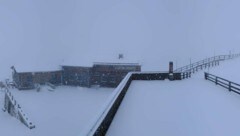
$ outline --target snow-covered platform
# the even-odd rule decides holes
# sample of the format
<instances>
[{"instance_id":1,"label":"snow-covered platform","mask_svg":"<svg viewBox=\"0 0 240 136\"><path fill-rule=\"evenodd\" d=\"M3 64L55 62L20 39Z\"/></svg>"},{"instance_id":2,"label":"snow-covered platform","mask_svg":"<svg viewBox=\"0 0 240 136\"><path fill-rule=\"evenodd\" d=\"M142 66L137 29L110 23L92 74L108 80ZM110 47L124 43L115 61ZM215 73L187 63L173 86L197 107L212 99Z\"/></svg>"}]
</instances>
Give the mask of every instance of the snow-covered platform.
<instances>
[{"instance_id":1,"label":"snow-covered platform","mask_svg":"<svg viewBox=\"0 0 240 136\"><path fill-rule=\"evenodd\" d=\"M206 80L204 78L203 72L200 72L191 79L187 80L170 82L171 81L133 81L107 133L108 136L123 136L127 135L134 136L159 135L168 136L212 136L227 135L236 136L240 135L240 131L239 127L240 121L239 114L240 116L240 95L228 92L227 90L219 86L217 86Z\"/></svg>"},{"instance_id":2,"label":"snow-covered platform","mask_svg":"<svg viewBox=\"0 0 240 136\"><path fill-rule=\"evenodd\" d=\"M15 90L11 90L15 98L22 107L27 115L33 122L37 127L31 130L30 130L19 121L13 117L4 112L0 112L0 127L5 129L1 129L1 135L10 136L78 136L85 127L98 113L106 99L109 97L113 90L108 88L100 88L96 89L76 87L67 87L63 86L58 88L52 92L47 90L47 88L43 88L39 93L35 90L21 91ZM2 91L0 94L0 104L3 105L4 92Z\"/></svg>"}]
</instances>

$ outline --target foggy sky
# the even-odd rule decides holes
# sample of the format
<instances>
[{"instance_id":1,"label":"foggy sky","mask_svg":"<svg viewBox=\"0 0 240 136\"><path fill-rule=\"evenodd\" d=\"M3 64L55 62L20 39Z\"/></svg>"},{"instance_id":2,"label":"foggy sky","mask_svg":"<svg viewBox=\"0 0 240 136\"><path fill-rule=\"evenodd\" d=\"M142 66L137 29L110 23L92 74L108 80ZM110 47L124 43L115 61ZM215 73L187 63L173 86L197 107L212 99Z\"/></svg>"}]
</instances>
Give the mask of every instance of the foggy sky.
<instances>
[{"instance_id":1,"label":"foggy sky","mask_svg":"<svg viewBox=\"0 0 240 136\"><path fill-rule=\"evenodd\" d=\"M236 0L0 0L0 38L1 56L0 60L1 64L7 64L1 68L12 65L21 64L31 65L46 64L58 64L64 61L94 61L100 59L104 61L110 58L116 58L118 53L124 53L126 58L145 64L148 70L154 69L151 64L158 62L156 69L160 68L161 62L166 62L170 60L181 62L186 62L190 58L197 59L220 54L226 54L230 51L234 52L238 52L240 48L239 44L240 40L240 20L239 16L240 10L240 1Z\"/></svg>"}]
</instances>

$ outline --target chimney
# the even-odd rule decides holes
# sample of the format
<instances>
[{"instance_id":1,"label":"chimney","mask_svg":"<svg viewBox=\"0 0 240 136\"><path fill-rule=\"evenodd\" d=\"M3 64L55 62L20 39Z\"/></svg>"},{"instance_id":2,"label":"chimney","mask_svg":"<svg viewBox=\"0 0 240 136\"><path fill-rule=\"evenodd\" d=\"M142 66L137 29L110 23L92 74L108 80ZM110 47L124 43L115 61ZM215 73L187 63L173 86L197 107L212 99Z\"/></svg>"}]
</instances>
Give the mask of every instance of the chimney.
<instances>
[{"instance_id":1,"label":"chimney","mask_svg":"<svg viewBox=\"0 0 240 136\"><path fill-rule=\"evenodd\" d=\"M169 62L169 73L173 73L173 62L171 62L173 61Z\"/></svg>"}]
</instances>

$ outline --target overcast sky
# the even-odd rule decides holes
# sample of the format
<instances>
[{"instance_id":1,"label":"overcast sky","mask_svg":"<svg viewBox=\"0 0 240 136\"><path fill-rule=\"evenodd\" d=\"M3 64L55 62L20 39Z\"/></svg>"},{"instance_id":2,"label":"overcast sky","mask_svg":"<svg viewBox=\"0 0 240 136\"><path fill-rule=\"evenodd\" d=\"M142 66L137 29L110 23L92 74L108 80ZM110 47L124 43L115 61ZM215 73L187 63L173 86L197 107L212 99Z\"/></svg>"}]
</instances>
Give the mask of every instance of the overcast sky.
<instances>
[{"instance_id":1,"label":"overcast sky","mask_svg":"<svg viewBox=\"0 0 240 136\"><path fill-rule=\"evenodd\" d=\"M48 64L50 63L57 64L63 61L88 61L101 58L101 62L110 58L116 58L118 53L124 53L126 58L137 61L141 63L149 63L149 71L151 68L150 64L165 62L171 60L181 62L188 60L190 58L202 58L216 54L225 54L230 52L228 51L237 52L240 50L239 41L240 43L240 7L240 0L0 0L0 38L1 56L0 61L9 65L14 65L18 63L31 65L39 63Z\"/></svg>"}]
</instances>

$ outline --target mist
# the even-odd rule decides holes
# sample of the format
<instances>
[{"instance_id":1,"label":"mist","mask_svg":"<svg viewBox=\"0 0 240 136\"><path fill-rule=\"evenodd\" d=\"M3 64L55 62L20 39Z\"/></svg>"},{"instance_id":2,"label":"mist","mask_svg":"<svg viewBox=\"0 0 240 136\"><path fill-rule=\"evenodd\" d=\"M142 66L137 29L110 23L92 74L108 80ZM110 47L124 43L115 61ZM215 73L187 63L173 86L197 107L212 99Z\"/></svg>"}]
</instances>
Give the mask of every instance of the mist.
<instances>
[{"instance_id":1,"label":"mist","mask_svg":"<svg viewBox=\"0 0 240 136\"><path fill-rule=\"evenodd\" d=\"M91 63L97 61L114 61L119 53L123 53L125 61L142 63L143 70L165 70L167 66L168 61L174 61L179 67L188 63L190 59L194 61L215 55L234 53L238 53L240 49L239 43L240 41L240 26L239 10L240 1L236 0L100 0L40 0L36 1L28 0L0 0L0 45L1 51L0 56L0 77L4 78L11 75L10 65L23 65L26 67L57 66L63 63L87 63Z\"/></svg>"}]
</instances>

